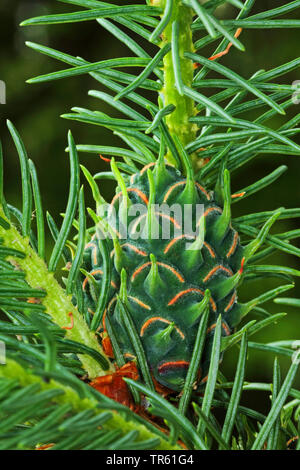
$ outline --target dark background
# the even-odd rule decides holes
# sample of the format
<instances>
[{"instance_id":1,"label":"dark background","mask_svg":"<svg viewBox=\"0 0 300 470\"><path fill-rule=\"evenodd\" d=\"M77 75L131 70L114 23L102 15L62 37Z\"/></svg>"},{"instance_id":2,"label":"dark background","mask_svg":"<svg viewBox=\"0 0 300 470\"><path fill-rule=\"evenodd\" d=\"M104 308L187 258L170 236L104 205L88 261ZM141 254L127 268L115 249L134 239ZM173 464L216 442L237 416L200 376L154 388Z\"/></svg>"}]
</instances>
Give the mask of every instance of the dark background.
<instances>
[{"instance_id":1,"label":"dark background","mask_svg":"<svg viewBox=\"0 0 300 470\"><path fill-rule=\"evenodd\" d=\"M50 0L0 0L0 80L4 80L7 86L7 105L0 105L0 136L4 147L5 159L5 192L7 200L12 204L20 207L20 173L18 159L5 125L5 118L11 119L20 131L30 156L37 166L43 198L44 207L59 221L67 201L69 174L68 157L65 152L67 131L71 128L76 142L82 144L119 145L120 141L105 129L66 121L58 117L74 106L80 106L103 111L117 116L116 111L100 101L87 96L88 89L99 89L100 85L87 75L40 85L27 85L24 80L38 75L67 67L27 48L24 44L26 40L37 42L92 61L121 56L129 56L128 50L95 22L86 22L73 25L57 25L50 27L34 27L20 28L19 23L28 17L57 12L75 11L81 9ZM300 159L294 156L267 155L259 157L233 176L233 192L264 176L282 164L288 164L289 170L276 183L233 207L233 216L281 207L299 207L300 197ZM268 70L295 58L299 55L300 33L295 29L284 30L249 30L242 33L241 40L246 46L246 52L242 53L232 48L229 55L222 59L223 63L247 78L259 69ZM255 336L253 340L264 342L300 338L300 310L279 306L271 303L267 306L271 312L288 311L288 316L278 324L269 327ZM255 381L271 381L273 357L269 354L252 351L248 362L247 379ZM285 282L266 279L261 287L261 281L243 286L240 297L243 301L249 299L267 289ZM93 172L107 169L107 165L95 156L80 154L81 161ZM280 253L267 260L275 264L281 264L300 269L298 259ZM258 0L254 13L282 5L288 2L273 0ZM269 125L276 128L300 110L300 106L292 106L284 117L277 115ZM277 223L277 231L291 230L299 227L299 219ZM237 354L237 348L225 357L224 370L231 377L231 365ZM114 190L112 183L101 183L101 193L109 200ZM300 69L278 80L289 84L300 78ZM258 394L254 396L258 401L258 408L263 410L268 397ZM235 10L229 7L218 12L224 17L232 17ZM290 366L290 359L280 358L284 372ZM290 296L299 297L299 281ZM204 53L209 57L213 50L210 46ZM87 203L93 205L92 200L87 190Z\"/></svg>"}]
</instances>

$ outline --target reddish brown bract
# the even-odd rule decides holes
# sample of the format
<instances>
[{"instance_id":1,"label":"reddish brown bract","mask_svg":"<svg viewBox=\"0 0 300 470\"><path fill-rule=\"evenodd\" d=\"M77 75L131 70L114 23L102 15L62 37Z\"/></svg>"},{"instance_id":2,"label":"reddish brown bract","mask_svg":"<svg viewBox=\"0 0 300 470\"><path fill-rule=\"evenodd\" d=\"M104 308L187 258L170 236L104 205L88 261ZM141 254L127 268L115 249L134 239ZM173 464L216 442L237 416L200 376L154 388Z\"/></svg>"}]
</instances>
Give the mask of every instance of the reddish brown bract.
<instances>
[{"instance_id":1,"label":"reddish brown bract","mask_svg":"<svg viewBox=\"0 0 300 470\"><path fill-rule=\"evenodd\" d=\"M134 408L134 404L130 393L126 383L123 379L124 377L129 378L133 380L137 380L139 375L137 368L134 362L128 362L122 367L117 369L113 374L109 374L101 377L98 377L91 382L90 385L101 393L110 398L132 409Z\"/></svg>"}]
</instances>

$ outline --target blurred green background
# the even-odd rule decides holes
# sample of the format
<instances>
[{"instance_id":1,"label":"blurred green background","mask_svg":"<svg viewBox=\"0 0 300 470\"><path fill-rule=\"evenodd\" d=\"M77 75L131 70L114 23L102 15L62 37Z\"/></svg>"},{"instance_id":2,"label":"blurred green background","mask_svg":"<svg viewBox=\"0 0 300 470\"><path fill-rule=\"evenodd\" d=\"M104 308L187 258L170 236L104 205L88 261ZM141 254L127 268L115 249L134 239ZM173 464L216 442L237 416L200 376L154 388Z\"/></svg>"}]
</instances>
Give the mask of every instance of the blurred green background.
<instances>
[{"instance_id":1,"label":"blurred green background","mask_svg":"<svg viewBox=\"0 0 300 470\"><path fill-rule=\"evenodd\" d=\"M0 0L0 77L7 85L7 105L0 105L0 135L4 146L5 160L5 195L10 203L20 207L20 174L17 156L5 125L5 119L10 118L20 131L26 145L30 158L34 160L38 170L44 206L57 221L61 220L59 214L64 211L67 199L69 175L68 158L65 152L67 130L71 128L76 142L82 144L119 145L120 141L107 130L63 120L59 116L75 105L104 111L117 117L116 111L86 94L89 89L99 89L100 85L87 75L42 85L29 85L25 83L28 78L65 67L60 64L27 48L24 43L28 39L93 61L129 55L127 49L95 22L78 23L73 26L67 24L48 27L35 27L19 28L19 22L29 17L50 13L76 10L80 9L51 0ZM282 164L288 164L289 170L272 186L238 204L233 205L233 216L281 207L300 207L300 158L293 156L267 155L258 158L233 177L233 192L264 176ZM299 56L300 33L298 29L283 30L249 30L243 32L241 38L246 47L246 52L242 53L233 49L221 62L247 78L259 69L270 69ZM267 307L274 312L286 311L289 315L278 324L271 326L256 336L253 340L265 342L286 339L300 339L300 310L282 307L270 303ZM268 354L251 350L247 372L248 378L255 381L271 381L273 357ZM250 283L243 287L240 297L244 301L284 281L267 279L262 282ZM80 154L81 160L93 172L107 169L107 165L95 156ZM299 260L284 254L278 254L269 260L275 264L281 264L300 269ZM258 0L254 13L288 3L281 0ZM275 128L300 111L300 105L289 108L286 116L277 116L270 125ZM237 353L236 348L224 359L224 372L231 376ZM299 227L299 219L277 223L277 230L291 230ZM295 80L300 80L300 69L280 79L285 83L291 84ZM113 195L112 183L102 183L101 193L108 199ZM263 410L268 398L258 393L253 395L258 403L257 407ZM218 11L224 17L231 17L235 12L233 8L229 7ZM300 297L299 280L290 296ZM291 360L281 357L280 361L285 372ZM87 189L87 204L94 204ZM213 48L202 51L209 56ZM148 45L143 46L149 50Z\"/></svg>"}]
</instances>

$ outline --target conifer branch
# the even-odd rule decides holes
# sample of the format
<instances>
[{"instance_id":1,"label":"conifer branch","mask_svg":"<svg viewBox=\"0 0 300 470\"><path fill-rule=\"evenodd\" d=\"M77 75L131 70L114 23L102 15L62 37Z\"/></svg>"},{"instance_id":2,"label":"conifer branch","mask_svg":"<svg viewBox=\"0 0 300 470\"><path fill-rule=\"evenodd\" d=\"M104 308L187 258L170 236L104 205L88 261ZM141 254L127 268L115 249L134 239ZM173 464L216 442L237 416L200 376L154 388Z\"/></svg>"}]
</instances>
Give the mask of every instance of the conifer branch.
<instances>
[{"instance_id":1,"label":"conifer branch","mask_svg":"<svg viewBox=\"0 0 300 470\"><path fill-rule=\"evenodd\" d=\"M18 232L17 228L8 221L4 213L2 206L0 206L0 218L6 223L8 228L3 228L3 221L0 227L0 236L2 240L2 244L9 249L17 250L23 254L22 258L14 256L8 256L7 260L16 270L24 273L26 281L31 288L39 291L45 296L41 299L41 303L46 309L46 311L57 325L66 330L67 338L80 342L96 350L105 358L105 355L94 333L90 331L82 316L73 304L71 300L71 296L67 294L57 281L52 273L49 272L45 263L31 247L29 241L28 237L24 237ZM104 375L114 370L113 366L108 359L104 362L108 363L106 371L91 357L84 355L80 355L80 359L84 367L90 378ZM70 319L73 318L72 325Z\"/></svg>"}]
</instances>

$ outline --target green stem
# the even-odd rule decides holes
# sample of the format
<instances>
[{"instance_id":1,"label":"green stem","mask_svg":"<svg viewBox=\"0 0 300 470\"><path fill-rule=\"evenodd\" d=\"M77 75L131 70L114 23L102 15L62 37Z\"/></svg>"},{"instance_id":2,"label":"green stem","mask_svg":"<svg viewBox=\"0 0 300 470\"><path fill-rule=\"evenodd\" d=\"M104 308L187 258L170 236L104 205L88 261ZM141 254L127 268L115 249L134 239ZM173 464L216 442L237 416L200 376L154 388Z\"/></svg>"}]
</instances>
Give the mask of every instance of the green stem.
<instances>
[{"instance_id":1,"label":"green stem","mask_svg":"<svg viewBox=\"0 0 300 470\"><path fill-rule=\"evenodd\" d=\"M193 100L185 95L181 95L176 87L172 56L172 52L170 52L163 58L164 82L164 87L162 92L165 106L172 104L177 108L165 118L170 133L177 136L184 146L196 138L197 126L193 123L188 120L196 114L196 108ZM183 57L183 53L194 51L191 26L194 14L192 9L184 5L181 0L173 0L173 6L171 18L162 35L161 47L172 41L172 24L176 21L178 25L178 40L180 64L181 76L183 84L188 87L192 86L194 71L192 61ZM159 6L164 6L166 0L158 0L153 3ZM172 157L168 154L168 159L172 162Z\"/></svg>"},{"instance_id":2,"label":"green stem","mask_svg":"<svg viewBox=\"0 0 300 470\"><path fill-rule=\"evenodd\" d=\"M42 303L46 308L46 312L50 315L54 322L61 327L69 327L71 322L70 313L72 313L73 319L73 328L66 330L66 337L90 347L98 351L102 356L106 357L94 333L90 331L83 317L71 301L71 296L67 295L65 291L57 281L52 273L49 272L45 263L30 246L28 237L23 237L11 223L10 228L6 229L0 226L0 235L3 245L9 248L17 249L26 255L24 259L9 256L7 259L16 269L22 270L25 274L27 283L34 289L41 289L48 293L45 298L41 299ZM79 357L83 366L90 378L92 378L105 375L114 369L109 360L107 360L110 365L110 370L104 371L101 367L94 359L86 355L80 355ZM0 216L7 222L2 206L0 206Z\"/></svg>"},{"instance_id":3,"label":"green stem","mask_svg":"<svg viewBox=\"0 0 300 470\"><path fill-rule=\"evenodd\" d=\"M7 364L0 367L0 377L8 379L18 380L21 386L25 387L34 383L38 383L43 391L58 389L62 390L64 394L53 398L53 401L61 405L66 403L71 404L74 411L78 413L83 411L92 409L97 414L101 414L103 410L97 401L92 398L87 398L81 399L71 387L63 385L55 380L51 380L47 383L45 382L39 377L27 372L23 367L11 359L7 359ZM108 431L115 430L121 430L125 434L135 430L139 432L139 440L143 440L156 438L159 436L149 430L143 425L127 419L119 414L121 413L114 412L109 420L102 427ZM160 437L160 442L156 449L159 450L179 450L182 448L177 445L172 445L166 440Z\"/></svg>"}]
</instances>

